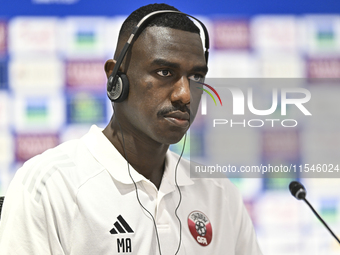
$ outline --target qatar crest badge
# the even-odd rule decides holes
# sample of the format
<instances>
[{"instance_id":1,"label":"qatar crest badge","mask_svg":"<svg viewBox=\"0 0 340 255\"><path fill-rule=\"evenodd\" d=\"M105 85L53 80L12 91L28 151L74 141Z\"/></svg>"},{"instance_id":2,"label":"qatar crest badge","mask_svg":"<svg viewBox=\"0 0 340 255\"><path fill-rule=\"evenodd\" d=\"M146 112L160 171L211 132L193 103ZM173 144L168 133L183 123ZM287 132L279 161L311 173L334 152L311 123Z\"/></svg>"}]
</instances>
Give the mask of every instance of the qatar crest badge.
<instances>
[{"instance_id":1,"label":"qatar crest badge","mask_svg":"<svg viewBox=\"0 0 340 255\"><path fill-rule=\"evenodd\" d=\"M191 233L193 237L197 242L199 244L202 246L207 246L211 243L212 237L212 227L210 221L207 216L203 213L199 211L194 211L189 214L188 219L188 226Z\"/></svg>"}]
</instances>

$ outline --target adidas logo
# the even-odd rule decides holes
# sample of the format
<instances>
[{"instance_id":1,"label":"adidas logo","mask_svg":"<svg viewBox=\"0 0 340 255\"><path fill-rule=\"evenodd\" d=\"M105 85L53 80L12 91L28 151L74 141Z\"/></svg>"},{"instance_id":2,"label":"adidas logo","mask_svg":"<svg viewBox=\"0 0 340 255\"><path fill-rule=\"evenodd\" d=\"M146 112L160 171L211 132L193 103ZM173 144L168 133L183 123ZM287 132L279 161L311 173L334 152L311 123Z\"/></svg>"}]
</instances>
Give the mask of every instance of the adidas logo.
<instances>
[{"instance_id":1,"label":"adidas logo","mask_svg":"<svg viewBox=\"0 0 340 255\"><path fill-rule=\"evenodd\" d=\"M117 218L119 220L117 221L113 224L114 226L115 227L110 230L111 235L112 234L118 234L118 232L121 233L134 233L134 231L132 229L124 219L120 214Z\"/></svg>"}]
</instances>

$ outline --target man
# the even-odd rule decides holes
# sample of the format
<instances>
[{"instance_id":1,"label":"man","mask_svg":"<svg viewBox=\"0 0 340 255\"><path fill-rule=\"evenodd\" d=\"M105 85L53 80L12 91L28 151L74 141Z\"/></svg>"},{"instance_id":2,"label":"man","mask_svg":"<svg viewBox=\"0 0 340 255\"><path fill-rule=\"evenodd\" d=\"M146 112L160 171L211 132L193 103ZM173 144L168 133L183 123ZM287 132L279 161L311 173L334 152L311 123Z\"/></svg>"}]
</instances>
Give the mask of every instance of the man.
<instances>
[{"instance_id":1,"label":"man","mask_svg":"<svg viewBox=\"0 0 340 255\"><path fill-rule=\"evenodd\" d=\"M114 114L109 124L103 131L94 126L83 138L65 143L30 160L18 171L7 193L0 228L0 254L74 254L78 255L117 254L234 254L261 255L250 219L243 205L240 194L227 179L189 179L189 163L168 150L169 145L180 141L187 131L198 107L199 99L190 96L189 80L200 81L206 76L207 68L198 28L184 14L165 13L151 19L135 39L119 70L126 74L130 85L127 99L114 104ZM122 26L115 55L117 59L134 26L146 15L157 10L177 10L165 4L155 4L143 7L132 13ZM108 60L104 66L109 79L117 60Z\"/></svg>"}]
</instances>

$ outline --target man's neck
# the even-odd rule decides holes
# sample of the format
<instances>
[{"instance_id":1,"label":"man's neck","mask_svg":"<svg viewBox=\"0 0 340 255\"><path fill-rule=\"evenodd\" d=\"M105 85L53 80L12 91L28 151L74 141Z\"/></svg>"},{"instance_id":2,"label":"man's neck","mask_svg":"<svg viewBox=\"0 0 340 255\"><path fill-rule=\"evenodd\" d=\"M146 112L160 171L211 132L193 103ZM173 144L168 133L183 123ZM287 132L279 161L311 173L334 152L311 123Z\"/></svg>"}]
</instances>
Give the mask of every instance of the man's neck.
<instances>
[{"instance_id":1,"label":"man's neck","mask_svg":"<svg viewBox=\"0 0 340 255\"><path fill-rule=\"evenodd\" d=\"M148 140L143 140L133 134L127 130L119 127L119 125L111 122L109 124L103 131L104 134L120 153L138 173L142 174L146 178L148 179L159 189L163 175L164 170L165 166L165 156L168 149L169 145L161 144L154 141Z\"/></svg>"}]
</instances>

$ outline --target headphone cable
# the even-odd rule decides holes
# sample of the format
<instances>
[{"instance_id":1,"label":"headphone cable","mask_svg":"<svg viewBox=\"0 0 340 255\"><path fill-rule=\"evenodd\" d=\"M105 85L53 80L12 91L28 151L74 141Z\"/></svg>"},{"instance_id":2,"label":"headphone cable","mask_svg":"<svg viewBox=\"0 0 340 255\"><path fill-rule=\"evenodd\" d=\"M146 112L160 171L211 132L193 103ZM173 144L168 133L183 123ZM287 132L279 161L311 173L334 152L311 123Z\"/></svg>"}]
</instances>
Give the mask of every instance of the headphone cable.
<instances>
[{"instance_id":1,"label":"headphone cable","mask_svg":"<svg viewBox=\"0 0 340 255\"><path fill-rule=\"evenodd\" d=\"M128 171L130 177L133 183L135 188L136 196L137 200L140 205L151 217L152 218L156 234L157 242L160 255L162 255L161 250L159 237L156 223L154 218L150 211L147 210L143 205L140 200L137 185L135 181L132 176L130 169L126 151L125 146L125 141L124 137L123 130L119 122L118 118L116 118L121 132L123 145L124 157L127 163ZM177 206L175 209L175 215L178 220L179 224L179 242L177 250L174 255L177 255L180 249L182 236L182 224L177 212L182 200L182 196L177 180L177 174L178 166L183 155L185 147L187 135L185 132L183 147L175 168L175 184L179 193L180 198ZM115 114L114 103L113 105L114 114Z\"/></svg>"},{"instance_id":2,"label":"headphone cable","mask_svg":"<svg viewBox=\"0 0 340 255\"><path fill-rule=\"evenodd\" d=\"M161 251L159 238L156 223L154 218L150 211L149 211L145 208L141 202L139 197L137 185L131 174L131 173L127 156L125 148L125 143L123 131L117 117L117 122L121 131L122 136L123 148L124 153L124 157L127 163L128 171L130 177L133 182L135 188L136 196L137 200L140 205L151 217L152 218L156 234L157 242L160 255L162 255ZM114 112L115 110L113 106Z\"/></svg>"},{"instance_id":3,"label":"headphone cable","mask_svg":"<svg viewBox=\"0 0 340 255\"><path fill-rule=\"evenodd\" d=\"M175 210L175 214L177 219L178 219L179 225L179 237L180 235L178 247L176 252L175 255L178 254L179 250L180 250L182 235L182 226L181 221L177 213L177 212L182 200L182 195L179 186L177 182L177 172L179 163L183 155L185 147L187 135L187 133L185 133L183 146L182 149L181 153L175 168L175 183L179 193L179 197L180 196L178 204Z\"/></svg>"}]
</instances>

